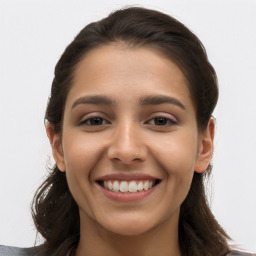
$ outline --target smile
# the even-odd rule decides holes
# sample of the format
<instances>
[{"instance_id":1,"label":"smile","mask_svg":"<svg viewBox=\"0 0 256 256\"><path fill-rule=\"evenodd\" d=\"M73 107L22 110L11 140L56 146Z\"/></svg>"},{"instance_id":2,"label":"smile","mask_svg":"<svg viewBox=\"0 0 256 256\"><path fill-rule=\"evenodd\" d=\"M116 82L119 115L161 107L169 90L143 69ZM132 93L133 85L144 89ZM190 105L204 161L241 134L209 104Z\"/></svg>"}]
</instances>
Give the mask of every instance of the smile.
<instances>
[{"instance_id":1,"label":"smile","mask_svg":"<svg viewBox=\"0 0 256 256\"><path fill-rule=\"evenodd\" d=\"M103 195L112 200L119 202L131 202L144 199L149 197L159 186L162 180L157 177L141 173L129 173L120 172L114 173L109 174L99 177L95 180L98 187L101 191Z\"/></svg>"},{"instance_id":2,"label":"smile","mask_svg":"<svg viewBox=\"0 0 256 256\"><path fill-rule=\"evenodd\" d=\"M103 181L98 181L99 184L106 189L113 192L120 193L126 193L128 192L133 193L150 190L151 189L158 183L159 183L159 180L133 180L129 181L123 180L105 180Z\"/></svg>"}]
</instances>

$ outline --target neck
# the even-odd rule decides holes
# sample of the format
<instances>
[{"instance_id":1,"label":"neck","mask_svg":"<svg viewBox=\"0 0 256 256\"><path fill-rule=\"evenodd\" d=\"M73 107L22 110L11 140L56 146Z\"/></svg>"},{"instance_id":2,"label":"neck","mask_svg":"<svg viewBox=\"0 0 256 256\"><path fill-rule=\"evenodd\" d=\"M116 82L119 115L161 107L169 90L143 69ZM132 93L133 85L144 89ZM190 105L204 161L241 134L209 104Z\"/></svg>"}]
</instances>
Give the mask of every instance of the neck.
<instances>
[{"instance_id":1,"label":"neck","mask_svg":"<svg viewBox=\"0 0 256 256\"><path fill-rule=\"evenodd\" d=\"M156 228L154 228L142 234L133 236L122 235L116 234L105 229L90 219L90 220L81 222L81 227L80 240L76 251L75 256L83 256L87 255L92 256L100 256L104 255L119 256L153 256L157 255L166 256L181 256L178 239L178 215L174 222L163 223Z\"/></svg>"}]
</instances>

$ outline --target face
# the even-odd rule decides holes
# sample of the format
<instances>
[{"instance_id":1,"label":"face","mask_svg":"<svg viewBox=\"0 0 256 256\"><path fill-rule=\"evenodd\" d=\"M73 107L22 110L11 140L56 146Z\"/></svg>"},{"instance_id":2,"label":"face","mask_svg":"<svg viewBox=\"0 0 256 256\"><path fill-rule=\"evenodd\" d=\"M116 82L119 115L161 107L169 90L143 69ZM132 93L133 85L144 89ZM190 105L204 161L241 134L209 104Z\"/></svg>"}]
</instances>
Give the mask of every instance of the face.
<instances>
[{"instance_id":1,"label":"face","mask_svg":"<svg viewBox=\"0 0 256 256\"><path fill-rule=\"evenodd\" d=\"M164 224L177 226L180 206L188 193L191 183L194 171L201 172L207 168L210 159L212 147L212 133L208 131L199 133L197 126L195 108L189 92L186 80L183 74L176 64L159 53L151 49L145 48L138 48L132 49L118 45L111 45L98 48L88 53L77 66L74 76L74 81L66 101L64 114L62 135L54 134L48 130L49 137L52 143L54 156L59 169L66 172L69 188L79 207L81 223L89 223L115 233L123 235L138 235L159 227Z\"/></svg>"}]
</instances>

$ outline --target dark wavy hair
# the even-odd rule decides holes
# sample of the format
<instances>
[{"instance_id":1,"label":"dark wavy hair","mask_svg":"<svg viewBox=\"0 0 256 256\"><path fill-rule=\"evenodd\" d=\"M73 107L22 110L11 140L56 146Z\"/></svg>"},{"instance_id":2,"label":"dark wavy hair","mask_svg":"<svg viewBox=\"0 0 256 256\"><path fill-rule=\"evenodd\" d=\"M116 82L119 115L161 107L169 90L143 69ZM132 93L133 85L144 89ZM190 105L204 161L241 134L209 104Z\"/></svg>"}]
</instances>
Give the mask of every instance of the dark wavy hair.
<instances>
[{"instance_id":1,"label":"dark wavy hair","mask_svg":"<svg viewBox=\"0 0 256 256\"><path fill-rule=\"evenodd\" d=\"M131 7L116 11L100 21L91 23L82 29L66 49L55 67L55 72L45 117L45 121L53 125L55 133L61 134L62 130L63 115L66 99L72 84L75 69L86 53L100 46L121 42L130 47L151 47L163 53L180 67L188 82L188 86L196 109L196 117L199 130L205 130L218 100L218 86L215 70L209 62L204 47L196 35L181 23L172 17L157 11L136 7ZM76 246L79 240L80 226L78 207L69 190L65 174L55 165L44 182L37 191L33 199L32 210L33 219L38 232L42 235L45 240L41 246L44 255L65 255L67 251ZM229 252L228 241L229 237L215 219L209 207L206 196L204 184L211 172L211 164L203 174L195 173L192 182L190 190L185 200L181 206L179 224L179 241L182 255L191 256L205 255L210 256L222 256Z\"/></svg>"}]
</instances>

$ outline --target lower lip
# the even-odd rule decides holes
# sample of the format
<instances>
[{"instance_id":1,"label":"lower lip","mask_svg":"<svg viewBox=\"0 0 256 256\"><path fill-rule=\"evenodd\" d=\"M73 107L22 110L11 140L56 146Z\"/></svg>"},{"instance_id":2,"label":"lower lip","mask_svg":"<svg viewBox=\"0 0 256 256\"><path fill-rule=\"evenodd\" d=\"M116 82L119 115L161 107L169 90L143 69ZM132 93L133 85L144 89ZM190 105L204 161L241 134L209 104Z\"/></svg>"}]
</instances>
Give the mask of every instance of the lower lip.
<instances>
[{"instance_id":1,"label":"lower lip","mask_svg":"<svg viewBox=\"0 0 256 256\"><path fill-rule=\"evenodd\" d=\"M104 195L110 199L121 202L130 202L140 200L145 198L149 196L154 192L156 188L159 184L156 185L150 189L136 192L115 192L108 190L98 184L97 184L103 193Z\"/></svg>"}]
</instances>

